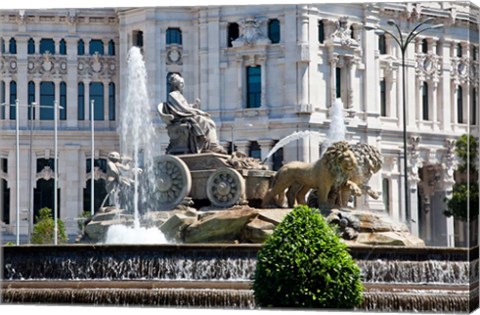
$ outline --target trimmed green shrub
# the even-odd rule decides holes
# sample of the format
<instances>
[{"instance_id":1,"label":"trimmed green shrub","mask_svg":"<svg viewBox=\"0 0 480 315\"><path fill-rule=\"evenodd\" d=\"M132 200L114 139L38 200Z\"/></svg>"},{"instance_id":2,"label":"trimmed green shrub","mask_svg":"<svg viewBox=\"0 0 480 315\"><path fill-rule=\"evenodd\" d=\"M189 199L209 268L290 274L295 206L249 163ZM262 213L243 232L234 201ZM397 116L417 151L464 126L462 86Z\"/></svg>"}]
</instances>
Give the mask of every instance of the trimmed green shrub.
<instances>
[{"instance_id":1,"label":"trimmed green shrub","mask_svg":"<svg viewBox=\"0 0 480 315\"><path fill-rule=\"evenodd\" d=\"M39 210L39 216L37 216L37 222L34 226L31 241L34 244L54 244L54 221L51 209L45 207ZM59 218L57 221L57 243L66 243L68 239L66 235L64 224Z\"/></svg>"},{"instance_id":2,"label":"trimmed green shrub","mask_svg":"<svg viewBox=\"0 0 480 315\"><path fill-rule=\"evenodd\" d=\"M306 206L299 206L294 209L275 229L272 235L268 238L263 247L259 252L253 286L256 303L261 307L304 308L326 308L351 309L363 302L363 285L361 281L361 271L349 253L345 244L340 239L316 209L312 209Z\"/></svg>"}]
</instances>

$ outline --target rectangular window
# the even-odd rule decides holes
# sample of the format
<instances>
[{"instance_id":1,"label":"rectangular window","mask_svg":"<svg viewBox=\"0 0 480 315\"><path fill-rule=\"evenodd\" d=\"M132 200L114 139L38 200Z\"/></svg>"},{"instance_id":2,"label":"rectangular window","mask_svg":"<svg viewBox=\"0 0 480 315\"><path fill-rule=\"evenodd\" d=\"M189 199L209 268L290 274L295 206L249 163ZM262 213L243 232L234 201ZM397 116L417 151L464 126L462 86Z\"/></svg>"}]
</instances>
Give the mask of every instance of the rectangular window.
<instances>
[{"instance_id":1,"label":"rectangular window","mask_svg":"<svg viewBox=\"0 0 480 315\"><path fill-rule=\"evenodd\" d=\"M60 42L60 44L59 51L60 55L66 55L67 53L67 49L66 42L63 38Z\"/></svg>"},{"instance_id":2,"label":"rectangular window","mask_svg":"<svg viewBox=\"0 0 480 315\"><path fill-rule=\"evenodd\" d=\"M423 84L422 93L422 117L425 121L429 120L429 99L428 92L429 94L428 87L428 83L424 82Z\"/></svg>"},{"instance_id":3,"label":"rectangular window","mask_svg":"<svg viewBox=\"0 0 480 315\"><path fill-rule=\"evenodd\" d=\"M35 54L35 42L32 37L28 40L27 53L28 54Z\"/></svg>"},{"instance_id":4,"label":"rectangular window","mask_svg":"<svg viewBox=\"0 0 480 315\"><path fill-rule=\"evenodd\" d=\"M381 115L382 117L386 117L387 115L387 111L386 92L386 80L384 79L380 81L380 99L381 111Z\"/></svg>"},{"instance_id":5,"label":"rectangular window","mask_svg":"<svg viewBox=\"0 0 480 315\"><path fill-rule=\"evenodd\" d=\"M389 212L390 214L390 206L389 202L390 198L390 186L389 179L387 178L383 178L382 183L382 197L385 208L388 214Z\"/></svg>"},{"instance_id":6,"label":"rectangular window","mask_svg":"<svg viewBox=\"0 0 480 315\"><path fill-rule=\"evenodd\" d=\"M54 55L55 53L55 43L53 39L49 39L43 38L40 41L40 54L43 54L47 52L47 50L50 54Z\"/></svg>"},{"instance_id":7,"label":"rectangular window","mask_svg":"<svg viewBox=\"0 0 480 315\"><path fill-rule=\"evenodd\" d=\"M252 66L247 68L247 101L246 108L257 108L261 106L261 66Z\"/></svg>"},{"instance_id":8,"label":"rectangular window","mask_svg":"<svg viewBox=\"0 0 480 315\"><path fill-rule=\"evenodd\" d=\"M143 46L143 31L138 30L134 30L132 36L133 34L133 46L140 48L144 47Z\"/></svg>"},{"instance_id":9,"label":"rectangular window","mask_svg":"<svg viewBox=\"0 0 480 315\"><path fill-rule=\"evenodd\" d=\"M28 115L28 120L31 120L33 115L33 119L35 119L35 107L31 104L35 103L35 83L32 81L31 80L28 84Z\"/></svg>"},{"instance_id":10,"label":"rectangular window","mask_svg":"<svg viewBox=\"0 0 480 315\"><path fill-rule=\"evenodd\" d=\"M10 84L10 120L15 120L16 118L16 110L17 90L17 85L15 81L11 81Z\"/></svg>"},{"instance_id":11,"label":"rectangular window","mask_svg":"<svg viewBox=\"0 0 480 315\"><path fill-rule=\"evenodd\" d=\"M318 42L321 44L323 44L325 39L324 22L323 21L319 21L318 24Z\"/></svg>"},{"instance_id":12,"label":"rectangular window","mask_svg":"<svg viewBox=\"0 0 480 315\"><path fill-rule=\"evenodd\" d=\"M384 34L382 34L378 36L378 49L380 54L382 54L382 55L387 53L386 44L386 38Z\"/></svg>"},{"instance_id":13,"label":"rectangular window","mask_svg":"<svg viewBox=\"0 0 480 315\"><path fill-rule=\"evenodd\" d=\"M88 106L91 106L90 102L93 100L94 102L94 120L100 121L104 120L104 87L103 83L99 82L94 82L90 83L90 98ZM88 118L91 119L91 116Z\"/></svg>"},{"instance_id":14,"label":"rectangular window","mask_svg":"<svg viewBox=\"0 0 480 315\"><path fill-rule=\"evenodd\" d=\"M477 121L477 90L478 89L474 88L472 90L472 108L471 119L471 123L472 125L476 125Z\"/></svg>"},{"instance_id":15,"label":"rectangular window","mask_svg":"<svg viewBox=\"0 0 480 315\"><path fill-rule=\"evenodd\" d=\"M81 39L80 39L77 44L77 55L81 56L85 54L85 44L83 40Z\"/></svg>"},{"instance_id":16,"label":"rectangular window","mask_svg":"<svg viewBox=\"0 0 480 315\"><path fill-rule=\"evenodd\" d=\"M227 46L229 47L233 47L233 41L235 41L239 36L239 25L236 23L230 23L228 26Z\"/></svg>"},{"instance_id":17,"label":"rectangular window","mask_svg":"<svg viewBox=\"0 0 480 315\"><path fill-rule=\"evenodd\" d=\"M0 92L0 100L1 100L0 111L1 117L0 117L3 121L5 118L5 109L6 103L5 105L6 99L6 85L4 81L1 81Z\"/></svg>"},{"instance_id":18,"label":"rectangular window","mask_svg":"<svg viewBox=\"0 0 480 315\"><path fill-rule=\"evenodd\" d=\"M53 110L55 98L55 86L54 82L40 82L40 105L42 106L40 109L40 120L54 120L54 112Z\"/></svg>"},{"instance_id":19,"label":"rectangular window","mask_svg":"<svg viewBox=\"0 0 480 315\"><path fill-rule=\"evenodd\" d=\"M459 85L457 92L457 123L462 124L463 122L463 88L460 86Z\"/></svg>"},{"instance_id":20,"label":"rectangular window","mask_svg":"<svg viewBox=\"0 0 480 315\"><path fill-rule=\"evenodd\" d=\"M337 67L336 68L335 72L336 86L336 98L341 98L341 88L342 90L341 82L342 80L341 75L341 68Z\"/></svg>"},{"instance_id":21,"label":"rectangular window","mask_svg":"<svg viewBox=\"0 0 480 315\"><path fill-rule=\"evenodd\" d=\"M16 40L13 38L11 38L9 42L9 53L11 54L15 54L17 53L17 49Z\"/></svg>"},{"instance_id":22,"label":"rectangular window","mask_svg":"<svg viewBox=\"0 0 480 315\"><path fill-rule=\"evenodd\" d=\"M109 120L114 122L116 114L115 113L116 102L115 95L115 85L114 83L110 83L109 86Z\"/></svg>"},{"instance_id":23,"label":"rectangular window","mask_svg":"<svg viewBox=\"0 0 480 315\"><path fill-rule=\"evenodd\" d=\"M168 28L166 32L166 43L167 45L171 44L175 44L182 45L182 30L181 32L180 28Z\"/></svg>"},{"instance_id":24,"label":"rectangular window","mask_svg":"<svg viewBox=\"0 0 480 315\"><path fill-rule=\"evenodd\" d=\"M61 82L60 85L60 106L62 107L59 112L59 119L62 120L66 120L67 118L67 89L66 84L65 82Z\"/></svg>"},{"instance_id":25,"label":"rectangular window","mask_svg":"<svg viewBox=\"0 0 480 315\"><path fill-rule=\"evenodd\" d=\"M78 84L77 99L77 110L78 120L82 120L81 121L85 120L85 96L84 83L80 83Z\"/></svg>"}]
</instances>

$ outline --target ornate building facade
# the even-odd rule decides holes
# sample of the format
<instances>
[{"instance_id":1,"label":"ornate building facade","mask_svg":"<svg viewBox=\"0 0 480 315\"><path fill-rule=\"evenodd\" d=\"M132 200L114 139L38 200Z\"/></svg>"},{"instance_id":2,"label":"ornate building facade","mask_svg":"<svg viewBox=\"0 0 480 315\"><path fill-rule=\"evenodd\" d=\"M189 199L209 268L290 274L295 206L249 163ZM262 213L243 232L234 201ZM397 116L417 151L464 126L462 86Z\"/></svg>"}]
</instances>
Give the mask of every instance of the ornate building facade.
<instances>
[{"instance_id":1,"label":"ornate building facade","mask_svg":"<svg viewBox=\"0 0 480 315\"><path fill-rule=\"evenodd\" d=\"M454 141L462 134L478 134L478 64L479 10L469 2L424 2L420 3L375 3L237 6L163 7L112 9L16 10L0 10L0 71L1 75L0 142L0 192L1 227L7 233L15 233L18 219L21 233L27 235L41 206L52 208L53 179L58 176L58 211L70 234L77 233L76 218L90 209L90 186L92 173L95 181L95 208L101 203L106 157L111 150L120 150L117 130L123 101L126 97L127 55L131 46L141 47L146 64L152 116L157 120L157 149L159 154L165 150L168 140L165 127L156 115L156 104L166 100L169 74L180 73L185 79L185 95L190 102L199 97L202 109L210 113L216 123L219 140L225 146L262 159L266 157L278 141L296 132L304 131L311 135L286 144L267 161L273 169L291 160L313 161L318 159L332 121L331 112L333 102L339 97L343 103L348 142L362 141L378 147L384 157L384 166L370 181L371 186L382 194L381 199L357 198L355 205L389 213L394 218L404 222L430 246L464 246L467 235L465 225L443 216L444 198L450 196L455 179L457 160L454 154ZM406 33L427 17L433 17L435 24L442 23L445 27L422 33L409 45L406 54L406 85L407 117L402 114L401 52L393 37L367 30L365 26L389 28L388 19L394 19ZM403 173L403 118L407 121L408 153L409 214L405 212ZM54 101L60 105L58 125L58 171L53 162ZM16 171L18 167L21 198L17 209L16 192ZM95 150L91 150L91 116L95 127ZM19 126L19 159L16 158L16 122Z\"/></svg>"}]
</instances>

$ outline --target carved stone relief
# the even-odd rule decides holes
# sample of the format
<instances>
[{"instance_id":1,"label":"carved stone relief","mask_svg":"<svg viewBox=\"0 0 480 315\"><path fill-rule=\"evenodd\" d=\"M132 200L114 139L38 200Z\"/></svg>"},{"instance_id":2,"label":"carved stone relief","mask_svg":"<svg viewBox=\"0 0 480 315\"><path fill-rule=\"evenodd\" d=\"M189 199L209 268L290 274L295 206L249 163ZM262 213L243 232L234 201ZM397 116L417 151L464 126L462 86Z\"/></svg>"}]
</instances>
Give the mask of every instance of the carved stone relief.
<instances>
[{"instance_id":1,"label":"carved stone relief","mask_svg":"<svg viewBox=\"0 0 480 315\"><path fill-rule=\"evenodd\" d=\"M100 54L94 54L93 56L79 57L78 60L78 64L77 68L79 76L86 77L111 77L115 75L117 70L117 63L115 57L99 55Z\"/></svg>"},{"instance_id":2,"label":"carved stone relief","mask_svg":"<svg viewBox=\"0 0 480 315\"><path fill-rule=\"evenodd\" d=\"M265 30L266 28L266 19L261 17L255 17L251 18L245 18L239 21L240 32L240 36L236 40L232 42L233 47L249 46L258 45L263 45L271 43L266 34Z\"/></svg>"},{"instance_id":3,"label":"carved stone relief","mask_svg":"<svg viewBox=\"0 0 480 315\"><path fill-rule=\"evenodd\" d=\"M58 75L67 75L67 61L66 57L58 57L53 55L49 52L47 52L42 55L33 57L28 57L27 66L29 75L38 74L43 76Z\"/></svg>"}]
</instances>

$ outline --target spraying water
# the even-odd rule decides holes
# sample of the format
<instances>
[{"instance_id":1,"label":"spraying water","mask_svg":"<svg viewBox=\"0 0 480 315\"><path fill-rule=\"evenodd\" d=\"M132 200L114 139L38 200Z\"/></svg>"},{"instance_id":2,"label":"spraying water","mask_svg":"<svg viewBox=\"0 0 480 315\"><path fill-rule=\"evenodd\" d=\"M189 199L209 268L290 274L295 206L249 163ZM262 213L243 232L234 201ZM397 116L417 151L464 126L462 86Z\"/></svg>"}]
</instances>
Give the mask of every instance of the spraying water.
<instances>
[{"instance_id":1,"label":"spraying water","mask_svg":"<svg viewBox=\"0 0 480 315\"><path fill-rule=\"evenodd\" d=\"M276 152L281 148L293 141L294 141L308 137L316 137L320 138L323 136L320 132L307 130L305 131L298 131L291 134L283 138L275 144L275 145L269 152L265 158L262 162L263 163L264 163Z\"/></svg>"},{"instance_id":2,"label":"spraying water","mask_svg":"<svg viewBox=\"0 0 480 315\"><path fill-rule=\"evenodd\" d=\"M133 195L129 202L125 205L115 205L119 208L127 209L127 211L134 214L134 223L133 228L121 225L111 226L107 232L106 243L166 243L162 233L156 228L140 228L139 207L145 212L155 209L149 209L156 204L147 199L154 194L156 185L154 177L153 164L155 131L151 116L151 108L147 91L147 78L145 64L140 49L136 47L132 47L129 52L127 61L128 65L127 94L121 113L119 129L121 153L132 159L134 180ZM143 172L134 171L141 168Z\"/></svg>"},{"instance_id":3,"label":"spraying water","mask_svg":"<svg viewBox=\"0 0 480 315\"><path fill-rule=\"evenodd\" d=\"M343 108L344 108L343 104L340 98L337 98L333 104L331 110L331 121L329 129L327 133L327 137L326 141L322 144L320 158L322 157L327 148L331 145L336 142L345 140L346 136L346 130L344 114Z\"/></svg>"}]
</instances>

